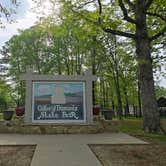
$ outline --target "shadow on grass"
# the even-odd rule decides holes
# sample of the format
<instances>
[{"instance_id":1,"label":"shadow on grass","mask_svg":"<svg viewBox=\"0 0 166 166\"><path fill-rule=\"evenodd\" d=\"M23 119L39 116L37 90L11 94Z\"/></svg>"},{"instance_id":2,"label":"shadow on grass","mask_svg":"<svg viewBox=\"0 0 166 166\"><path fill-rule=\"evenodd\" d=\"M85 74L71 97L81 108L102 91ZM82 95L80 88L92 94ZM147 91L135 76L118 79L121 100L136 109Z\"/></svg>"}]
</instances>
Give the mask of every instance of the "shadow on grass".
<instances>
[{"instance_id":1,"label":"shadow on grass","mask_svg":"<svg viewBox=\"0 0 166 166\"><path fill-rule=\"evenodd\" d=\"M131 135L135 136L148 138L151 139L156 139L160 141L166 141L166 135L159 134L155 133L147 133L143 131L142 126L142 118L133 118L129 117L131 118L125 118L122 120L118 120L119 127L119 131L124 132ZM161 119L161 123L163 128L166 130L166 119Z\"/></svg>"}]
</instances>

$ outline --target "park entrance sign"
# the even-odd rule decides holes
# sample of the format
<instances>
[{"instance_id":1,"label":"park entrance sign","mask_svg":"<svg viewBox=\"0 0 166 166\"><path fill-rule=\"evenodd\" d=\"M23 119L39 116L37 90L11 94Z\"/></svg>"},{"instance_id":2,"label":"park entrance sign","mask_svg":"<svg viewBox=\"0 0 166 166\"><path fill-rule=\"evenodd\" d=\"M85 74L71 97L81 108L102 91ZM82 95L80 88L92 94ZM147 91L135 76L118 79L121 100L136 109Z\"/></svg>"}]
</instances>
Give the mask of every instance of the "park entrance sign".
<instances>
[{"instance_id":1,"label":"park entrance sign","mask_svg":"<svg viewBox=\"0 0 166 166\"><path fill-rule=\"evenodd\" d=\"M41 81L43 82L33 82L33 89L32 110L32 121L35 122L50 122L54 121L61 122L85 122L86 120L85 96L85 83L81 82L45 82Z\"/></svg>"},{"instance_id":2,"label":"park entrance sign","mask_svg":"<svg viewBox=\"0 0 166 166\"><path fill-rule=\"evenodd\" d=\"M35 74L31 69L27 69L27 73L20 76L21 80L26 80L26 93L25 116L25 120L24 118L25 123L84 123L89 124L93 122L92 107L92 81L96 81L97 77L92 75L90 71L86 71L84 75L44 75Z\"/></svg>"}]
</instances>

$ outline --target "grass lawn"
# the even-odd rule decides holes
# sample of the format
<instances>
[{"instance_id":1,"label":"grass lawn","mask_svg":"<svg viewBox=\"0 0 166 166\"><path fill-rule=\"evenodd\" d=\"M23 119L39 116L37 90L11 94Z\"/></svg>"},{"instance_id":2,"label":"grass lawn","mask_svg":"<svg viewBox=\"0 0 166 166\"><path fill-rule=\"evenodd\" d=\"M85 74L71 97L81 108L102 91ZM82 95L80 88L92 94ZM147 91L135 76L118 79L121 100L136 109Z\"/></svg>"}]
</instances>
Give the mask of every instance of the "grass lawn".
<instances>
[{"instance_id":1,"label":"grass lawn","mask_svg":"<svg viewBox=\"0 0 166 166\"><path fill-rule=\"evenodd\" d=\"M119 126L119 130L122 132L124 132L134 136L150 139L159 140L157 141L162 141L166 142L166 135L159 134L153 133L145 133L142 129L142 118L135 118L131 117L133 118L125 118L122 120L118 120ZM161 119L161 123L163 128L166 130L166 117L165 119Z\"/></svg>"},{"instance_id":2,"label":"grass lawn","mask_svg":"<svg viewBox=\"0 0 166 166\"><path fill-rule=\"evenodd\" d=\"M3 120L3 115L4 114L0 113L0 120Z\"/></svg>"}]
</instances>

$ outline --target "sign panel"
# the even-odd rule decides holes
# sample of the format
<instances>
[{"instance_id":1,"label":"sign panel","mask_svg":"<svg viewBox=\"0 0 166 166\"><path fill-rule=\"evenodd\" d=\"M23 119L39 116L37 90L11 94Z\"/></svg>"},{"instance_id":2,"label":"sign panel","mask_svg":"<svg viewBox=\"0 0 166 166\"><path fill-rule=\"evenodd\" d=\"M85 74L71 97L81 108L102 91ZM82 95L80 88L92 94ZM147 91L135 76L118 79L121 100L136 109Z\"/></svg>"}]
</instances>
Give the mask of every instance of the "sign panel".
<instances>
[{"instance_id":1,"label":"sign panel","mask_svg":"<svg viewBox=\"0 0 166 166\"><path fill-rule=\"evenodd\" d=\"M84 122L86 121L85 100L85 86L84 82L33 82L33 89L32 110L32 122L40 123L51 122Z\"/></svg>"}]
</instances>

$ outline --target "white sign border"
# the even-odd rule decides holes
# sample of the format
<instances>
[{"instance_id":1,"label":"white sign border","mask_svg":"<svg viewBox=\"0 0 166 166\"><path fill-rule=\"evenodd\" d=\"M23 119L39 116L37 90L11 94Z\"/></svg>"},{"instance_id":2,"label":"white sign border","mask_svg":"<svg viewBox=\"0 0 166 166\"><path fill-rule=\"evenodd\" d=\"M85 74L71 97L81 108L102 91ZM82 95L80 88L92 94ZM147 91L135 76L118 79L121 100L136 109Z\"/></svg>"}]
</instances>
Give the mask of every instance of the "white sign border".
<instances>
[{"instance_id":1,"label":"white sign border","mask_svg":"<svg viewBox=\"0 0 166 166\"><path fill-rule=\"evenodd\" d=\"M86 118L87 120L86 113L86 106L85 95L86 97L85 92L86 94L85 89L85 82L81 81L71 81L73 82L69 81L48 81L50 82L46 81L32 81L32 123L86 123ZM50 120L34 120L34 84L36 83L74 83L72 84L78 83L82 83L83 87L83 111L84 119L82 120L54 120L56 119Z\"/></svg>"}]
</instances>

